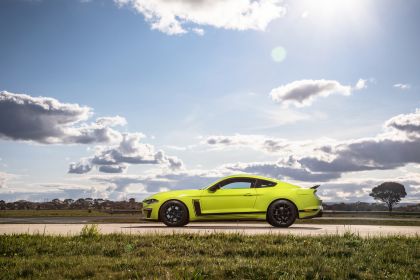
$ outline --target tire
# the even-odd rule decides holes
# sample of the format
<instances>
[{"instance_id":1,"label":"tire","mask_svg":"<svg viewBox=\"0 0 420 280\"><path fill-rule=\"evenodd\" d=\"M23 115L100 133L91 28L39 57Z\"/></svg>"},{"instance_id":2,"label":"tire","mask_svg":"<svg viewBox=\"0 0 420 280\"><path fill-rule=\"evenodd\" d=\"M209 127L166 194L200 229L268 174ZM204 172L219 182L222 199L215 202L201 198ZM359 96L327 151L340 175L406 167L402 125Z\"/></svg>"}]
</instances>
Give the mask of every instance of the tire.
<instances>
[{"instance_id":1,"label":"tire","mask_svg":"<svg viewBox=\"0 0 420 280\"><path fill-rule=\"evenodd\" d=\"M281 227L286 228L292 225L295 221L297 217L297 209L295 205L289 201L285 200L277 200L270 205L267 211L267 222L271 225L275 227Z\"/></svg>"},{"instance_id":2,"label":"tire","mask_svg":"<svg viewBox=\"0 0 420 280\"><path fill-rule=\"evenodd\" d=\"M181 227L189 223L189 216L187 207L181 202L176 200L172 200L164 203L161 207L159 211L159 215L160 219L166 226L173 227Z\"/></svg>"}]
</instances>

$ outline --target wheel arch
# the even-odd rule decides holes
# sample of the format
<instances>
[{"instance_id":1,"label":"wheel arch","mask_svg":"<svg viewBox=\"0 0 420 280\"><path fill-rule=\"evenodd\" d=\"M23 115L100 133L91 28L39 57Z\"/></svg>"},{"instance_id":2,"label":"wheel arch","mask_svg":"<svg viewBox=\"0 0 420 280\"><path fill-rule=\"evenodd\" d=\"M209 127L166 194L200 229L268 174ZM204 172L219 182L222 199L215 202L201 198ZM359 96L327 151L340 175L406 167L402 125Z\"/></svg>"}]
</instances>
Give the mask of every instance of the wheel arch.
<instances>
[{"instance_id":1,"label":"wheel arch","mask_svg":"<svg viewBox=\"0 0 420 280\"><path fill-rule=\"evenodd\" d=\"M186 203L181 200L177 199L169 199L165 201L160 205L158 212L158 221L160 222L162 221L161 216L161 210L164 205L169 202L174 201L178 202L184 205L187 210L188 220L190 219L190 210Z\"/></svg>"},{"instance_id":2,"label":"wheel arch","mask_svg":"<svg viewBox=\"0 0 420 280\"><path fill-rule=\"evenodd\" d=\"M295 208L297 216L298 218L299 216L299 210L295 202L292 200L288 198L277 198L270 202L271 203L267 206L266 213L268 213L268 209L270 208L272 204L276 202L276 201L283 200L290 202Z\"/></svg>"}]
</instances>

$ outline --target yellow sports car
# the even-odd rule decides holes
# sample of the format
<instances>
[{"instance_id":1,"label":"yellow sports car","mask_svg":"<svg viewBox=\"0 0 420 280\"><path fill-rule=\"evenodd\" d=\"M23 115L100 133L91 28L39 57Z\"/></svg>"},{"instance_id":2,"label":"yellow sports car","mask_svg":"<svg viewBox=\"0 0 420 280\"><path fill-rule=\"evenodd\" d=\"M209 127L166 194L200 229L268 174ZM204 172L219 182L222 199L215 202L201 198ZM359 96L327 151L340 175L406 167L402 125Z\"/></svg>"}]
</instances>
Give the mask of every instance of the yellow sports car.
<instances>
[{"instance_id":1,"label":"yellow sports car","mask_svg":"<svg viewBox=\"0 0 420 280\"><path fill-rule=\"evenodd\" d=\"M143 210L146 220L160 221L169 226L176 227L183 226L192 221L237 220L265 220L274 227L288 227L293 224L297 217L301 219L322 216L322 206L321 201L316 194L316 190L320 185L307 189L274 179L252 175L235 175L226 177L202 189L196 190L178 190L158 193L147 198L143 202Z\"/></svg>"}]
</instances>

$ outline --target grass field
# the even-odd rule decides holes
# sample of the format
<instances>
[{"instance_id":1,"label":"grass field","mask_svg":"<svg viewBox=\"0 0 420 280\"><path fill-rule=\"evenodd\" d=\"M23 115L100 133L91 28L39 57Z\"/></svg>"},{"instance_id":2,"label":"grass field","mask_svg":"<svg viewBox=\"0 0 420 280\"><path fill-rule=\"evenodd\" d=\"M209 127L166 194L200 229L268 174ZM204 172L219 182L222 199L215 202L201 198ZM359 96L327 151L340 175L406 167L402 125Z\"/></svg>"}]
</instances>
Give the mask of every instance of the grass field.
<instances>
[{"instance_id":1,"label":"grass field","mask_svg":"<svg viewBox=\"0 0 420 280\"><path fill-rule=\"evenodd\" d=\"M175 234L170 236L152 235L141 236L117 234L101 235L93 228L87 227L80 236L69 237L33 235L4 235L0 237L0 279L40 278L48 279L182 279L340 279L420 279L420 237L390 237L362 238L355 235L311 237L266 235L256 236L245 236L237 234L223 234L203 235Z\"/></svg>"}]
</instances>

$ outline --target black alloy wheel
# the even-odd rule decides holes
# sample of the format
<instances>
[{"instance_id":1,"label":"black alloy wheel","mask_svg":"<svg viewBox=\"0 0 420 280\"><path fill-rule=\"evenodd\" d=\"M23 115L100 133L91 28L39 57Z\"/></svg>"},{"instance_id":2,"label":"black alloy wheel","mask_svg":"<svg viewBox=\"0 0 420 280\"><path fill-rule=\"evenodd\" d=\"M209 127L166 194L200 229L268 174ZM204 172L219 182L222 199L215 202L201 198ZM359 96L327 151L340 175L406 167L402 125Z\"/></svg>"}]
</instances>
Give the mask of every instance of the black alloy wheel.
<instances>
[{"instance_id":1,"label":"black alloy wheel","mask_svg":"<svg viewBox=\"0 0 420 280\"><path fill-rule=\"evenodd\" d=\"M165 203L161 206L159 214L160 220L166 225L172 227L180 227L186 225L189 221L188 210L184 204L178 201L173 200Z\"/></svg>"},{"instance_id":2,"label":"black alloy wheel","mask_svg":"<svg viewBox=\"0 0 420 280\"><path fill-rule=\"evenodd\" d=\"M297 211L295 205L289 201L285 200L279 200L272 203L269 208L267 212L267 219L268 223L275 227L288 227L294 223L297 217Z\"/></svg>"}]
</instances>

